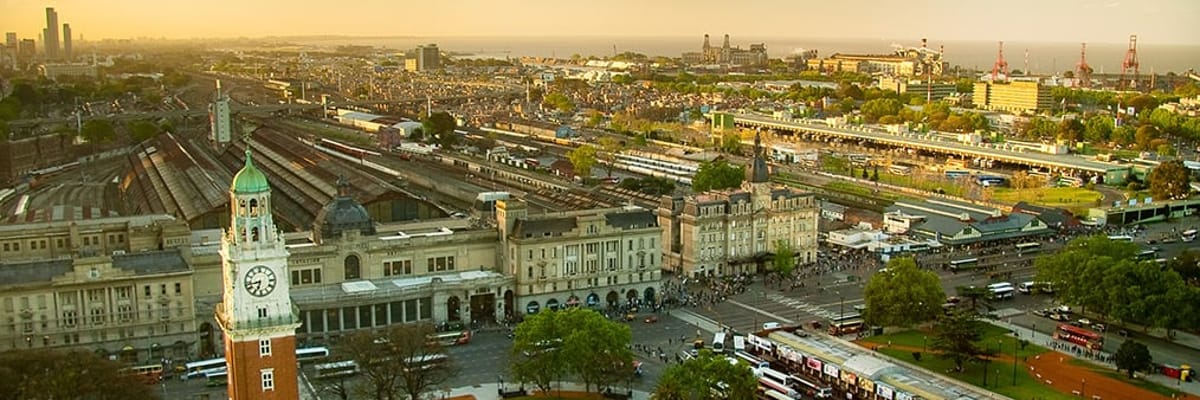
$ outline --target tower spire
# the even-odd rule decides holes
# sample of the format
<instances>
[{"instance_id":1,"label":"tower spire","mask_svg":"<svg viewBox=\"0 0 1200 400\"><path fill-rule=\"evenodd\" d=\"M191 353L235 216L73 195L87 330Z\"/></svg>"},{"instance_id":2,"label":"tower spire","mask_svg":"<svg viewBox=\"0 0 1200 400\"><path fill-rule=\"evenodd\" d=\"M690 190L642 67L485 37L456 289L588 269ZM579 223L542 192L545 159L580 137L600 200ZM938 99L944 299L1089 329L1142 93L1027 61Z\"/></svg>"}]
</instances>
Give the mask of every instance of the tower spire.
<instances>
[{"instance_id":1,"label":"tower spire","mask_svg":"<svg viewBox=\"0 0 1200 400\"><path fill-rule=\"evenodd\" d=\"M762 146L761 130L756 130L755 134L754 149L754 156L750 168L747 172L746 181L753 183L764 183L769 182L769 174L768 167L764 158L764 150Z\"/></svg>"}]
</instances>

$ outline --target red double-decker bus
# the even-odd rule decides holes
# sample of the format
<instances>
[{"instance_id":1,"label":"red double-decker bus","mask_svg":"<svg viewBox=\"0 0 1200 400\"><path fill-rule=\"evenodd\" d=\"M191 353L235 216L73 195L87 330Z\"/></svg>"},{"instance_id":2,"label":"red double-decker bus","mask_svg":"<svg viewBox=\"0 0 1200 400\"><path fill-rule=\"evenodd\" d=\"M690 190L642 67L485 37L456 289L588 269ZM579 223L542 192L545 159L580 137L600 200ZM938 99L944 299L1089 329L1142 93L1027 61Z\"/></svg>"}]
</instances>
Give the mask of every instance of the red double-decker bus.
<instances>
[{"instance_id":1,"label":"red double-decker bus","mask_svg":"<svg viewBox=\"0 0 1200 400\"><path fill-rule=\"evenodd\" d=\"M1096 332L1080 327L1068 324L1059 324L1054 334L1055 339L1061 340L1085 347L1092 350L1101 350L1103 345L1103 336Z\"/></svg>"}]
</instances>

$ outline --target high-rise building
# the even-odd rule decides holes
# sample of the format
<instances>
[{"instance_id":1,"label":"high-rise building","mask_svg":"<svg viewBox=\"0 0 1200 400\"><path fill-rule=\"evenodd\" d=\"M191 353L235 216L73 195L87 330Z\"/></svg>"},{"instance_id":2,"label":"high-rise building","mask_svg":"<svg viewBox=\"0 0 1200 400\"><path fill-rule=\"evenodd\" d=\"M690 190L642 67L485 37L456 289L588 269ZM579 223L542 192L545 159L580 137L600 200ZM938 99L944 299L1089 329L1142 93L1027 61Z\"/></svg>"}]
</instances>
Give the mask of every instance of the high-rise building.
<instances>
[{"instance_id":1,"label":"high-rise building","mask_svg":"<svg viewBox=\"0 0 1200 400\"><path fill-rule=\"evenodd\" d=\"M64 59L70 61L73 55L72 50L72 32L69 24L63 24L62 30L63 38L63 55Z\"/></svg>"},{"instance_id":2,"label":"high-rise building","mask_svg":"<svg viewBox=\"0 0 1200 400\"><path fill-rule=\"evenodd\" d=\"M32 39L24 39L19 42L18 48L18 57L20 60L27 61L32 60L36 55L36 42Z\"/></svg>"},{"instance_id":3,"label":"high-rise building","mask_svg":"<svg viewBox=\"0 0 1200 400\"><path fill-rule=\"evenodd\" d=\"M220 81L216 80L216 97L213 104L210 107L210 113L211 139L214 145L219 146L229 144L231 140L231 115L229 98L221 93Z\"/></svg>"},{"instance_id":4,"label":"high-rise building","mask_svg":"<svg viewBox=\"0 0 1200 400\"><path fill-rule=\"evenodd\" d=\"M9 48L16 49L18 45L18 38L16 32L6 32L6 44Z\"/></svg>"},{"instance_id":5,"label":"high-rise building","mask_svg":"<svg viewBox=\"0 0 1200 400\"><path fill-rule=\"evenodd\" d=\"M265 175L253 164L248 146L244 166L234 177L230 189L230 227L222 234L220 254L222 262L222 301L216 308L215 317L224 334L228 382L227 387L228 398L235 400L263 399L299 399L297 371L295 330L301 325L298 310L292 303L288 270L288 253L283 237L274 224L271 209L271 190Z\"/></svg>"},{"instance_id":6,"label":"high-rise building","mask_svg":"<svg viewBox=\"0 0 1200 400\"><path fill-rule=\"evenodd\" d=\"M1032 113L1050 109L1054 107L1054 101L1049 87L1038 82L1024 81L1015 81L1010 83L992 82L975 82L972 102L977 108L995 111L1005 111L1017 113Z\"/></svg>"},{"instance_id":7,"label":"high-rise building","mask_svg":"<svg viewBox=\"0 0 1200 400\"><path fill-rule=\"evenodd\" d=\"M46 26L43 39L45 55L46 59L54 59L58 58L59 52L59 35L58 16L53 7L46 7Z\"/></svg>"},{"instance_id":8,"label":"high-rise building","mask_svg":"<svg viewBox=\"0 0 1200 400\"><path fill-rule=\"evenodd\" d=\"M440 52L436 44L426 45L418 46L416 49L417 70L422 71L440 70Z\"/></svg>"}]
</instances>

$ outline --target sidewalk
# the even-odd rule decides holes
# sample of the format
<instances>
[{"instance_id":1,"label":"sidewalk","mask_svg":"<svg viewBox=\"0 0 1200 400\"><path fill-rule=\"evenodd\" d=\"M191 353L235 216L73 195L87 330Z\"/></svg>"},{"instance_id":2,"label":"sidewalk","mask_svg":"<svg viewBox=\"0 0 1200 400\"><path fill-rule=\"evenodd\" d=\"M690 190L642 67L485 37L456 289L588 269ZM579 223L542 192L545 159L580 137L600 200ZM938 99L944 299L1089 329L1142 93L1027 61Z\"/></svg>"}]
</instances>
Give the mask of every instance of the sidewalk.
<instances>
[{"instance_id":1,"label":"sidewalk","mask_svg":"<svg viewBox=\"0 0 1200 400\"><path fill-rule=\"evenodd\" d=\"M498 391L498 383L486 383L472 386L451 389L448 396L442 397L446 392L439 391L435 392L436 396L433 398L449 398L459 396L472 396L478 400L491 400L500 399ZM571 382L564 382L562 383L553 385L554 390L558 390L580 392L584 392L584 385ZM632 400L650 400L650 393L634 390ZM507 382L505 384L507 390L514 390L520 387L516 384ZM535 391L533 386L527 385L526 389L531 395ZM593 393L595 393L596 388L592 387ZM625 389L618 389L617 390L622 391Z\"/></svg>"},{"instance_id":2,"label":"sidewalk","mask_svg":"<svg viewBox=\"0 0 1200 400\"><path fill-rule=\"evenodd\" d=\"M1049 350L1058 352L1089 363L1115 371L1117 367L1113 364L1101 362L1097 360L1082 357L1054 348L1051 344L1057 342L1052 336L1000 320L992 320L984 319L989 323L1012 331L1019 338L1028 339L1030 343L1045 347ZM1194 395L1200 395L1200 385L1195 382L1183 382L1158 373L1139 374L1143 379Z\"/></svg>"}]
</instances>

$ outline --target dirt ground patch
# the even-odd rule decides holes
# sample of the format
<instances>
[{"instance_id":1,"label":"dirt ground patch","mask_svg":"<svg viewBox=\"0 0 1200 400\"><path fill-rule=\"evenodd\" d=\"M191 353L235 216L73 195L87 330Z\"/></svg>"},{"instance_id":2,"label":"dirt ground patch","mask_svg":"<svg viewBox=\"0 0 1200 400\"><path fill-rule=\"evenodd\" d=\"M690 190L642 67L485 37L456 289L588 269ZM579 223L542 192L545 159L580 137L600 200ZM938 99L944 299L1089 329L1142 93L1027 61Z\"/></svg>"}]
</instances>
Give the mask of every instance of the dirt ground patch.
<instances>
[{"instance_id":1,"label":"dirt ground patch","mask_svg":"<svg viewBox=\"0 0 1200 400\"><path fill-rule=\"evenodd\" d=\"M1112 378L1080 366L1071 365L1072 357L1056 352L1048 352L1026 360L1030 373L1041 380L1046 384L1066 393L1074 393L1081 392L1084 398L1158 400L1169 400L1170 397Z\"/></svg>"},{"instance_id":2,"label":"dirt ground patch","mask_svg":"<svg viewBox=\"0 0 1200 400\"><path fill-rule=\"evenodd\" d=\"M1053 351L1048 351L1033 357L1027 358L1024 363L1031 376L1036 378L1044 384L1066 394L1082 395L1084 399L1106 399L1173 400L1169 397L1104 375L1080 366L1071 364L1073 357ZM918 352L923 349L909 346L890 345L886 347L908 351ZM1013 362L1012 355L998 355L992 359L1005 362ZM858 342L858 344L869 349L878 344Z\"/></svg>"}]
</instances>

